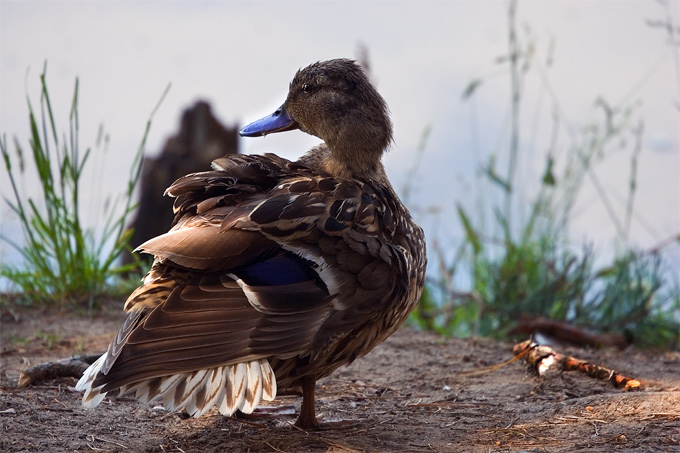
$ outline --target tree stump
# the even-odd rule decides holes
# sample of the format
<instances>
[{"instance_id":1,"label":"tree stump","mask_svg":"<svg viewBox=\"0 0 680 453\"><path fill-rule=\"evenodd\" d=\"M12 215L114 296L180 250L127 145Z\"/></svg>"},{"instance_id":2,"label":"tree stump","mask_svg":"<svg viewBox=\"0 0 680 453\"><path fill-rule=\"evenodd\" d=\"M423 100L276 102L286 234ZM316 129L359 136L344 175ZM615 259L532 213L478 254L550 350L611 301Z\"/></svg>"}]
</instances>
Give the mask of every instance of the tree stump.
<instances>
[{"instance_id":1,"label":"tree stump","mask_svg":"<svg viewBox=\"0 0 680 453\"><path fill-rule=\"evenodd\" d=\"M130 244L133 249L150 239L168 231L173 219L173 199L163 196L166 189L178 178L190 173L209 170L211 161L227 154L238 154L238 127L225 127L213 116L210 105L203 101L199 101L183 112L179 133L167 140L161 153L156 157L149 157L144 159L140 184L139 204L136 217L128 226L135 229ZM123 255L123 264L134 263L134 258L129 252ZM151 258L142 255L142 259Z\"/></svg>"}]
</instances>

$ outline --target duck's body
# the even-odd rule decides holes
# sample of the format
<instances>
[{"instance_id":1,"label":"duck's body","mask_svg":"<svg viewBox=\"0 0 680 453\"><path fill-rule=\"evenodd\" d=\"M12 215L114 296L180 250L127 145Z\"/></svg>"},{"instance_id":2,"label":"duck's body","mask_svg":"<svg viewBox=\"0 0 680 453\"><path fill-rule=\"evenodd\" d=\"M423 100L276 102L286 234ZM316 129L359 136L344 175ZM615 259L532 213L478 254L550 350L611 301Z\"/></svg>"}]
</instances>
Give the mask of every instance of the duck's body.
<instances>
[{"instance_id":1,"label":"duck's body","mask_svg":"<svg viewBox=\"0 0 680 453\"><path fill-rule=\"evenodd\" d=\"M273 155L224 157L213 162L213 171L189 175L176 181L166 192L176 198L174 226L169 232L145 243L140 249L157 257L142 286L129 297L124 310L130 315L104 356L87 370L76 388L85 390L84 405L97 405L108 391L134 392L141 400L161 399L168 409L184 408L196 417L216 405L221 413L251 412L261 399L273 400L277 389L302 385L304 400L297 424L306 428L317 424L314 409L314 382L363 355L393 333L414 309L423 287L426 260L423 234L399 200L384 173L380 158L392 137L384 103L359 67L349 60L334 60L315 64L298 72L291 85L288 100L277 113L242 130L243 135L259 135L298 127L326 140L295 163ZM360 120L376 123L359 129L352 124L329 124L357 114L351 101L377 109L379 119L370 120L370 111ZM357 141L354 151L346 139L352 130ZM305 99L313 85L317 98ZM368 102L357 94L368 92ZM348 99L337 98L344 90Z\"/></svg>"}]
</instances>

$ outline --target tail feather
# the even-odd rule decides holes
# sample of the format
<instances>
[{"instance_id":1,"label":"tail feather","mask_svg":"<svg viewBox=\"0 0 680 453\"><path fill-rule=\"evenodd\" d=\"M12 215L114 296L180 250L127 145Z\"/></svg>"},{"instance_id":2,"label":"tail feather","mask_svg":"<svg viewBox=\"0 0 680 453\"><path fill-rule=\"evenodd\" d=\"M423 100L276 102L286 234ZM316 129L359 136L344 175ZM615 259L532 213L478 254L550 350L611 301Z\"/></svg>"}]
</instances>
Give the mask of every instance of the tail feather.
<instances>
[{"instance_id":1,"label":"tail feather","mask_svg":"<svg viewBox=\"0 0 680 453\"><path fill-rule=\"evenodd\" d=\"M262 387L261 370L259 361L252 361L246 364L248 383L246 390L244 405L241 410L245 413L248 414L252 413L254 409L259 403L262 397Z\"/></svg>"},{"instance_id":2,"label":"tail feather","mask_svg":"<svg viewBox=\"0 0 680 453\"><path fill-rule=\"evenodd\" d=\"M219 408L220 413L226 415L230 415L238 409L244 406L245 398L245 391L248 383L247 380L246 365L243 363L239 363L229 368L228 375L225 398Z\"/></svg>"},{"instance_id":3,"label":"tail feather","mask_svg":"<svg viewBox=\"0 0 680 453\"><path fill-rule=\"evenodd\" d=\"M263 393L262 391L262 399L266 401L272 401L275 399L277 392L277 383L276 379L275 374L268 360L260 360Z\"/></svg>"},{"instance_id":4,"label":"tail feather","mask_svg":"<svg viewBox=\"0 0 680 453\"><path fill-rule=\"evenodd\" d=\"M199 417L216 405L221 414L230 415L237 410L250 414L262 400L271 401L275 398L277 392L276 377L267 359L258 359L253 361L209 369L171 375L145 380L120 388L120 394L134 394L136 398L145 403L153 401L161 401L166 409L170 411L184 409L192 416ZM96 407L104 398L107 392L101 392L103 386L91 387L105 362L108 354L104 354L84 372L83 376L76 385L76 389L84 392L82 405L89 408Z\"/></svg>"},{"instance_id":5,"label":"tail feather","mask_svg":"<svg viewBox=\"0 0 680 453\"><path fill-rule=\"evenodd\" d=\"M225 376L225 367L218 368L215 368L210 371L208 382L206 382L206 389L205 396L201 402L197 406L198 411L194 413L194 417L199 417L202 415L215 405L219 404L220 398L224 398L226 388L224 384Z\"/></svg>"},{"instance_id":6,"label":"tail feather","mask_svg":"<svg viewBox=\"0 0 680 453\"><path fill-rule=\"evenodd\" d=\"M91 365L86 370L81 378L78 382L75 387L76 390L85 392L83 396L82 403L83 407L92 408L100 404L106 395L106 392L101 393L102 386L94 387L93 389L92 385L97 375L106 361L108 354L105 353Z\"/></svg>"}]
</instances>

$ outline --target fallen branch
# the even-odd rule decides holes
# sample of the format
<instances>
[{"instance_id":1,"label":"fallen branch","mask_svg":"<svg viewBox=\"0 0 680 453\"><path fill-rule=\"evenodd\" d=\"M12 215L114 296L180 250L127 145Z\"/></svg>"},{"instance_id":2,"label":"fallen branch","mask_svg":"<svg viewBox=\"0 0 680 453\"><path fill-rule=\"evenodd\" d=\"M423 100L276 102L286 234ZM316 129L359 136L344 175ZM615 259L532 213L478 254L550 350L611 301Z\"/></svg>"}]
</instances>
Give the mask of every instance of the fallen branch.
<instances>
[{"instance_id":1,"label":"fallen branch","mask_svg":"<svg viewBox=\"0 0 680 453\"><path fill-rule=\"evenodd\" d=\"M85 370L101 356L101 354L95 354L93 355L82 355L60 360L55 362L49 362L31 367L21 372L18 383L19 388L25 387L49 379L64 377L71 377L80 378Z\"/></svg>"},{"instance_id":2,"label":"fallen branch","mask_svg":"<svg viewBox=\"0 0 680 453\"><path fill-rule=\"evenodd\" d=\"M517 321L517 325L509 332L509 335L523 334L524 335L534 335L538 333L561 342L581 346L606 347L616 347L623 350L630 343L623 334L605 333L598 333L590 331L584 327L575 325L565 321L561 321L542 317L529 317L523 316Z\"/></svg>"},{"instance_id":3,"label":"fallen branch","mask_svg":"<svg viewBox=\"0 0 680 453\"><path fill-rule=\"evenodd\" d=\"M517 356L524 354L525 359L534 369L539 375L543 375L552 370L563 371L580 371L593 378L612 382L616 388L622 388L626 390L639 390L642 382L619 374L615 371L610 369L589 363L585 361L561 354L547 346L542 346L537 344L531 340L527 340L518 344L513 347L513 354Z\"/></svg>"}]
</instances>

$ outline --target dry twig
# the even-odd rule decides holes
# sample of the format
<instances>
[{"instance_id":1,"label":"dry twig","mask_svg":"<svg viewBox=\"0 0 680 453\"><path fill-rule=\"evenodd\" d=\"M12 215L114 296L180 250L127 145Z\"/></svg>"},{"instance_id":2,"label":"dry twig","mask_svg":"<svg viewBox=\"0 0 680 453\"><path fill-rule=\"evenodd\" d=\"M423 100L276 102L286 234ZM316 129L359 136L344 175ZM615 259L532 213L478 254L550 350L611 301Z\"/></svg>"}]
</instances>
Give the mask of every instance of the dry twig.
<instances>
[{"instance_id":1,"label":"dry twig","mask_svg":"<svg viewBox=\"0 0 680 453\"><path fill-rule=\"evenodd\" d=\"M552 370L563 371L580 371L593 378L610 381L618 388L622 388L626 390L638 390L641 386L641 382L635 379L624 376L611 369L589 363L583 360L561 354L547 346L542 346L537 344L531 340L527 340L512 347L514 356L524 355L525 359L536 371L539 375L543 375Z\"/></svg>"},{"instance_id":2,"label":"dry twig","mask_svg":"<svg viewBox=\"0 0 680 453\"><path fill-rule=\"evenodd\" d=\"M18 383L18 388L26 387L33 384L49 379L61 377L71 377L80 378L87 367L99 358L101 354L83 355L60 360L55 362L48 362L31 367L21 372Z\"/></svg>"}]
</instances>

